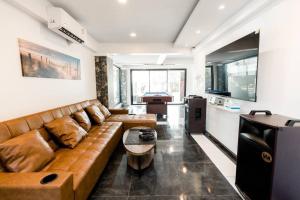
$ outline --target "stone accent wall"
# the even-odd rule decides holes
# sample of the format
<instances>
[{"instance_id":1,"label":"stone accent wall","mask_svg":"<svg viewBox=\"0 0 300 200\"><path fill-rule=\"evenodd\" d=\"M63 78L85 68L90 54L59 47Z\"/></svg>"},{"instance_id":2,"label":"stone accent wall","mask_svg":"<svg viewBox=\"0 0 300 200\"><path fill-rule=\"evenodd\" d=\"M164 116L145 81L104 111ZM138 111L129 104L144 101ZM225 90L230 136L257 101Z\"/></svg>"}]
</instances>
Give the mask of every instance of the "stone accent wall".
<instances>
[{"instance_id":1,"label":"stone accent wall","mask_svg":"<svg viewBox=\"0 0 300 200\"><path fill-rule=\"evenodd\" d=\"M121 104L122 102L123 106L127 106L128 105L127 98L128 97L127 94L128 96L127 91L127 86L128 82L127 71L126 69L121 69L120 75L121 77L120 76L121 88Z\"/></svg>"},{"instance_id":2,"label":"stone accent wall","mask_svg":"<svg viewBox=\"0 0 300 200\"><path fill-rule=\"evenodd\" d=\"M95 59L96 80L96 84L97 98L101 103L107 107L108 107L108 87L107 68L107 57L105 56L96 56Z\"/></svg>"}]
</instances>

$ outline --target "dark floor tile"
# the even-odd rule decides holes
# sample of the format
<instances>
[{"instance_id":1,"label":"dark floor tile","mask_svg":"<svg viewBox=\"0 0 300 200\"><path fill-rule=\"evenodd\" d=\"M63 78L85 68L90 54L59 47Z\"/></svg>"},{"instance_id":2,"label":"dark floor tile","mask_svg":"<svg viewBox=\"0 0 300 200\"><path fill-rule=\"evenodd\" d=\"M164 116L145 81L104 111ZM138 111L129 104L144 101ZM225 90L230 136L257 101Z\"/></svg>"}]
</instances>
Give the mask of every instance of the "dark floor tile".
<instances>
[{"instance_id":1,"label":"dark floor tile","mask_svg":"<svg viewBox=\"0 0 300 200\"><path fill-rule=\"evenodd\" d=\"M236 193L229 183L227 182L223 176L213 164L207 163L203 163L183 163L176 165L179 170L179 175L181 182L182 180L181 190L186 193L190 195L208 196L213 195L235 195Z\"/></svg>"},{"instance_id":2,"label":"dark floor tile","mask_svg":"<svg viewBox=\"0 0 300 200\"><path fill-rule=\"evenodd\" d=\"M216 195L227 195L227 196L231 195L235 195L236 193L235 191L229 183L222 178L215 178L203 177L201 181L202 181L201 189L204 195L206 194L209 195L211 194Z\"/></svg>"},{"instance_id":3,"label":"dark floor tile","mask_svg":"<svg viewBox=\"0 0 300 200\"><path fill-rule=\"evenodd\" d=\"M131 187L130 188L129 195L132 196L141 196L150 195L154 194L154 185L156 181L156 177L155 176L143 175L139 177L132 177Z\"/></svg>"},{"instance_id":4,"label":"dark floor tile","mask_svg":"<svg viewBox=\"0 0 300 200\"><path fill-rule=\"evenodd\" d=\"M211 162L207 155L195 145L180 146L174 145L173 147L174 151L171 153L167 152L165 153L169 153L172 157L174 161L175 162L179 163L180 162Z\"/></svg>"},{"instance_id":5,"label":"dark floor tile","mask_svg":"<svg viewBox=\"0 0 300 200\"><path fill-rule=\"evenodd\" d=\"M95 187L93 192L93 196L128 196L128 194L130 186L131 176L127 171L127 165L126 163L124 164L119 164L121 165L113 164L108 164L102 175L99 180Z\"/></svg>"},{"instance_id":6,"label":"dark floor tile","mask_svg":"<svg viewBox=\"0 0 300 200\"><path fill-rule=\"evenodd\" d=\"M215 165L211 163L195 162L181 162L183 163L178 163L174 164L180 173L179 174L181 178L188 178L188 179L196 176L200 178L205 177L207 177L215 179L219 179L223 180L224 178L224 177L221 173L215 166Z\"/></svg>"},{"instance_id":7,"label":"dark floor tile","mask_svg":"<svg viewBox=\"0 0 300 200\"><path fill-rule=\"evenodd\" d=\"M133 196L128 198L128 200L241 200L241 198L240 197L228 196L190 196L183 194L180 195L166 196L152 195L154 196Z\"/></svg>"},{"instance_id":8,"label":"dark floor tile","mask_svg":"<svg viewBox=\"0 0 300 200\"><path fill-rule=\"evenodd\" d=\"M132 176L130 192L130 196L147 195L174 195L179 194L180 185L180 181L178 177L178 173L177 169L172 165L174 164L163 164L155 162L146 170L145 170L141 176L139 175Z\"/></svg>"},{"instance_id":9,"label":"dark floor tile","mask_svg":"<svg viewBox=\"0 0 300 200\"><path fill-rule=\"evenodd\" d=\"M128 197L123 197L119 196L115 197L103 197L93 196L88 199L90 200L128 200Z\"/></svg>"},{"instance_id":10,"label":"dark floor tile","mask_svg":"<svg viewBox=\"0 0 300 200\"><path fill-rule=\"evenodd\" d=\"M95 187L97 187L94 191L93 196L126 196L124 197L128 196L128 192L130 187L130 180L126 181L122 180L122 178L118 178L114 180L100 180L100 183Z\"/></svg>"},{"instance_id":11,"label":"dark floor tile","mask_svg":"<svg viewBox=\"0 0 300 200\"><path fill-rule=\"evenodd\" d=\"M154 163L158 163L163 164L173 163L174 162L174 158L173 158L172 154L163 152L158 150L157 149L157 153L155 155L154 159Z\"/></svg>"},{"instance_id":12,"label":"dark floor tile","mask_svg":"<svg viewBox=\"0 0 300 200\"><path fill-rule=\"evenodd\" d=\"M168 178L163 177L165 176L160 176L157 180L154 189L154 194L157 195L178 195L182 193L181 186L181 181L178 177Z\"/></svg>"},{"instance_id":13,"label":"dark floor tile","mask_svg":"<svg viewBox=\"0 0 300 200\"><path fill-rule=\"evenodd\" d=\"M132 196L134 197L129 197L129 199L127 200L180 200L180 197L178 196ZM184 200L183 198L182 200Z\"/></svg>"},{"instance_id":14,"label":"dark floor tile","mask_svg":"<svg viewBox=\"0 0 300 200\"><path fill-rule=\"evenodd\" d=\"M208 157L191 136L185 133L183 121L178 125L157 125L158 138L154 160L150 167L139 173L127 166L127 156L122 143L117 147L92 193L90 199L93 200L113 200L118 199L122 200L126 199L135 200L143 199L148 200L171 200L175 199L182 200L226 200L239 200L240 198L235 191L218 170Z\"/></svg>"},{"instance_id":15,"label":"dark floor tile","mask_svg":"<svg viewBox=\"0 0 300 200\"><path fill-rule=\"evenodd\" d=\"M172 135L170 134L166 134L162 133L164 132L164 130L158 129L156 129L157 133L157 139L160 140L168 140L172 139Z\"/></svg>"},{"instance_id":16,"label":"dark floor tile","mask_svg":"<svg viewBox=\"0 0 300 200\"><path fill-rule=\"evenodd\" d=\"M117 148L113 154L112 155L110 161L110 163L119 164L123 162L125 161L123 160L127 161L126 151L125 151L123 143L119 143L118 147Z\"/></svg>"},{"instance_id":17,"label":"dark floor tile","mask_svg":"<svg viewBox=\"0 0 300 200\"><path fill-rule=\"evenodd\" d=\"M238 196L232 196L220 195L218 196L190 196L189 195L188 200L243 200Z\"/></svg>"},{"instance_id":18,"label":"dark floor tile","mask_svg":"<svg viewBox=\"0 0 300 200\"><path fill-rule=\"evenodd\" d=\"M126 178L130 178L130 174L128 174L127 158L125 156L122 161L118 164L112 163L114 162L109 162L103 172L99 180L113 179L116 177L121 177L125 179Z\"/></svg>"}]
</instances>

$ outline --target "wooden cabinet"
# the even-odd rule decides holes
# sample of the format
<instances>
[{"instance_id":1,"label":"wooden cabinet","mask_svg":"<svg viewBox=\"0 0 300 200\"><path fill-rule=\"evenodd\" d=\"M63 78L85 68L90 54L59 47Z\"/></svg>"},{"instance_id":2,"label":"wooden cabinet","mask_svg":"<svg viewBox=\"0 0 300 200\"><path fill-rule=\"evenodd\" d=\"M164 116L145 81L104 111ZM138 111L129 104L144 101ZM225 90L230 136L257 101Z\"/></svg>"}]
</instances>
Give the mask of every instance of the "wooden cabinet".
<instances>
[{"instance_id":1,"label":"wooden cabinet","mask_svg":"<svg viewBox=\"0 0 300 200\"><path fill-rule=\"evenodd\" d=\"M186 97L185 100L185 129L187 133L205 133L206 123L206 99L198 96L193 96L191 97Z\"/></svg>"}]
</instances>

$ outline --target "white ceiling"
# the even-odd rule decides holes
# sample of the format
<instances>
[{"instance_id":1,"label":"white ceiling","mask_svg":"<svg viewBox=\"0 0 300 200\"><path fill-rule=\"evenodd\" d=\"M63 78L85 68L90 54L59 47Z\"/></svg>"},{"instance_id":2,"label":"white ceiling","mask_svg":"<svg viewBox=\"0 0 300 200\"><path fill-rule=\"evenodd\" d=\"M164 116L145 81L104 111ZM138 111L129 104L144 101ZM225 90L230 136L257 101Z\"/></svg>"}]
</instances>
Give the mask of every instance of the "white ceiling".
<instances>
[{"instance_id":1,"label":"white ceiling","mask_svg":"<svg viewBox=\"0 0 300 200\"><path fill-rule=\"evenodd\" d=\"M148 54L114 54L110 56L113 60L114 64L122 66L131 65L144 65L142 64L149 65L189 65L193 63L193 59L192 55L169 54L155 54L152 53ZM160 56L163 56L163 62L158 62Z\"/></svg>"},{"instance_id":2,"label":"white ceiling","mask_svg":"<svg viewBox=\"0 0 300 200\"><path fill-rule=\"evenodd\" d=\"M221 26L227 22L237 13L243 8L247 8L253 0L127 0L127 4L121 4L116 0L91 0L87 1L79 0L48 0L55 6L61 7L64 9L84 26L92 36L100 42L105 49L114 44L119 49L123 49L122 44L128 44L133 45L130 49L134 49L138 52L145 47L157 44L156 46L163 46L158 44L170 44L171 47L169 52L164 49L153 51L149 50L148 54L129 54L130 51L121 54L113 55L114 62L119 65L140 64L155 64L159 63L160 57L164 58L162 64L191 64L193 60L191 55L171 53L173 49L191 49L207 39L211 35ZM128 35L134 31L138 37L132 38ZM226 9L220 10L218 9L220 5L224 5ZM196 34L197 29L201 31L201 34ZM109 53L116 53L119 51L111 52Z\"/></svg>"},{"instance_id":3,"label":"white ceiling","mask_svg":"<svg viewBox=\"0 0 300 200\"><path fill-rule=\"evenodd\" d=\"M194 47L209 36L212 33L221 25L227 21L232 16L239 11L242 7L246 6L246 4L251 2L251 0L200 0L184 27L182 31L179 35L175 43L176 46ZM224 5L226 9L220 10L218 9L220 5ZM197 29L201 31L200 34L196 34Z\"/></svg>"},{"instance_id":4,"label":"white ceiling","mask_svg":"<svg viewBox=\"0 0 300 200\"><path fill-rule=\"evenodd\" d=\"M48 0L55 6L61 7L64 9L83 25L93 37L102 43L136 43L140 42L145 43L161 43L174 42L189 16L198 2L198 0L127 0L127 4L122 4L118 3L118 0L91 0L87 1L81 0ZM128 37L131 32L137 33L137 37L135 38Z\"/></svg>"}]
</instances>

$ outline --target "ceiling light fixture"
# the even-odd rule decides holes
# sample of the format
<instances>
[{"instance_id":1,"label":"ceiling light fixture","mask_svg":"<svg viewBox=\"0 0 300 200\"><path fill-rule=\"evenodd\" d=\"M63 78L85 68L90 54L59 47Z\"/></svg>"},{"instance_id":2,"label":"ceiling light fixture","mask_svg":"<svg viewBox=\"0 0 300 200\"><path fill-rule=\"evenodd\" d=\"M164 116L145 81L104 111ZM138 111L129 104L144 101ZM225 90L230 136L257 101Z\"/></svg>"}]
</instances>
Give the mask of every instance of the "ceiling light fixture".
<instances>
[{"instance_id":1,"label":"ceiling light fixture","mask_svg":"<svg viewBox=\"0 0 300 200\"><path fill-rule=\"evenodd\" d=\"M132 32L131 34L130 32L130 37L136 37L138 35L134 32Z\"/></svg>"},{"instance_id":2,"label":"ceiling light fixture","mask_svg":"<svg viewBox=\"0 0 300 200\"><path fill-rule=\"evenodd\" d=\"M175 147L171 146L169 148L169 153L173 153L174 152L174 148Z\"/></svg>"},{"instance_id":3,"label":"ceiling light fixture","mask_svg":"<svg viewBox=\"0 0 300 200\"><path fill-rule=\"evenodd\" d=\"M183 193L179 196L179 200L186 200L187 199L187 195Z\"/></svg>"},{"instance_id":4,"label":"ceiling light fixture","mask_svg":"<svg viewBox=\"0 0 300 200\"><path fill-rule=\"evenodd\" d=\"M196 34L200 34L201 32L201 30L196 30L195 32Z\"/></svg>"},{"instance_id":5,"label":"ceiling light fixture","mask_svg":"<svg viewBox=\"0 0 300 200\"><path fill-rule=\"evenodd\" d=\"M127 2L127 0L119 0L117 1L121 4L126 4Z\"/></svg>"},{"instance_id":6,"label":"ceiling light fixture","mask_svg":"<svg viewBox=\"0 0 300 200\"><path fill-rule=\"evenodd\" d=\"M220 10L224 10L226 6L224 4L220 4L222 5L219 5L218 9Z\"/></svg>"},{"instance_id":7,"label":"ceiling light fixture","mask_svg":"<svg viewBox=\"0 0 300 200\"><path fill-rule=\"evenodd\" d=\"M167 55L165 54L161 54L158 58L157 63L155 64L162 65L166 59Z\"/></svg>"}]
</instances>

